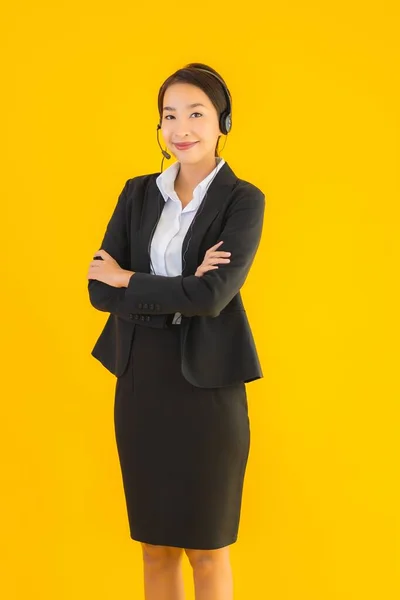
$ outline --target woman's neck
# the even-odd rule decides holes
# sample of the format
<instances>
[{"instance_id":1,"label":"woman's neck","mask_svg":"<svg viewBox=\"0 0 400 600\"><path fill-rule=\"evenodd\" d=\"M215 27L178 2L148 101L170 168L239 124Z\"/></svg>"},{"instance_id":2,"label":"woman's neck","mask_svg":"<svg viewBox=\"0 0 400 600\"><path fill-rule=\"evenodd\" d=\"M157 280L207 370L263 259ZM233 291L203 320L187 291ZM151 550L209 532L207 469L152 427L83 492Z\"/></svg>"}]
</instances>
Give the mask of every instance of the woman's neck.
<instances>
[{"instance_id":1,"label":"woman's neck","mask_svg":"<svg viewBox=\"0 0 400 600\"><path fill-rule=\"evenodd\" d=\"M182 190L194 190L198 184L208 176L216 167L218 163L217 157L213 157L213 161L205 165L192 164L194 165L180 163L178 172L175 181L175 186Z\"/></svg>"}]
</instances>

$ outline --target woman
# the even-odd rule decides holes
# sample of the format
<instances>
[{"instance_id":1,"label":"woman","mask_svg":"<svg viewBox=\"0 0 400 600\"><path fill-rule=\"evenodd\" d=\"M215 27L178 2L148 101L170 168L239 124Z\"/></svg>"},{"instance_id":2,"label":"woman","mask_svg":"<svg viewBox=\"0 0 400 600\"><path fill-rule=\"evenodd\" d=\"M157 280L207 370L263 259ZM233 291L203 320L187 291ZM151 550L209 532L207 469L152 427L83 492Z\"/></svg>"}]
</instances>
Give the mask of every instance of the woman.
<instances>
[{"instance_id":1,"label":"woman","mask_svg":"<svg viewBox=\"0 0 400 600\"><path fill-rule=\"evenodd\" d=\"M178 160L164 171L127 180L102 242L89 267L89 292L92 305L111 314L92 354L117 376L114 408L116 436L131 537L142 543L146 600L181 600L184 596L181 560L184 550L192 566L197 600L227 600L234 597L228 547L237 540L244 478L250 444L250 431L245 383L263 376L239 291L255 257L261 236L265 196L255 185L237 178L218 152L219 137L231 129L231 96L219 73L202 63L192 63L170 76L160 88L158 102L161 129L166 145ZM221 244L232 244L222 251Z\"/></svg>"}]
</instances>

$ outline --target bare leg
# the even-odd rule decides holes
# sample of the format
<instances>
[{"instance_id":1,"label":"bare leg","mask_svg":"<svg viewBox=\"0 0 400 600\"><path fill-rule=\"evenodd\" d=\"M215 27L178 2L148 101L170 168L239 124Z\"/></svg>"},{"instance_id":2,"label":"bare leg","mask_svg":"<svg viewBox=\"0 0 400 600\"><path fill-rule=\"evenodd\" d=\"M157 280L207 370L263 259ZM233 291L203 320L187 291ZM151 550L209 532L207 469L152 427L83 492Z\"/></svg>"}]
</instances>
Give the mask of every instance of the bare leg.
<instances>
[{"instance_id":1,"label":"bare leg","mask_svg":"<svg viewBox=\"0 0 400 600\"><path fill-rule=\"evenodd\" d=\"M200 550L186 549L185 551L193 568L193 572L195 589L195 596L196 600L233 600L233 582L232 571L230 563L229 546L214 550Z\"/></svg>"},{"instance_id":2,"label":"bare leg","mask_svg":"<svg viewBox=\"0 0 400 600\"><path fill-rule=\"evenodd\" d=\"M184 600L185 596L184 591L184 585L181 561L182 559L183 549L174 547L153 545L142 543L144 574L144 580L145 600Z\"/></svg>"}]
</instances>

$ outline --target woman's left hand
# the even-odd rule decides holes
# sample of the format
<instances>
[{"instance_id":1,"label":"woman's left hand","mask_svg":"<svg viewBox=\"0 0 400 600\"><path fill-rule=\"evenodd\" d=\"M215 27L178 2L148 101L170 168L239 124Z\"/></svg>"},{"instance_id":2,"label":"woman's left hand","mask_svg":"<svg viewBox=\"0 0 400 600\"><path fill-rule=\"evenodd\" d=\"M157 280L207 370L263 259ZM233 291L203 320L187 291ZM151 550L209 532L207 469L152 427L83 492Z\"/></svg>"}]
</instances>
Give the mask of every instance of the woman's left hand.
<instances>
[{"instance_id":1,"label":"woman's left hand","mask_svg":"<svg viewBox=\"0 0 400 600\"><path fill-rule=\"evenodd\" d=\"M126 270L122 269L114 258L103 249L99 249L93 256L101 256L103 259L93 259L90 263L87 278L90 279L94 279L102 282L114 287L122 287L126 279Z\"/></svg>"}]
</instances>

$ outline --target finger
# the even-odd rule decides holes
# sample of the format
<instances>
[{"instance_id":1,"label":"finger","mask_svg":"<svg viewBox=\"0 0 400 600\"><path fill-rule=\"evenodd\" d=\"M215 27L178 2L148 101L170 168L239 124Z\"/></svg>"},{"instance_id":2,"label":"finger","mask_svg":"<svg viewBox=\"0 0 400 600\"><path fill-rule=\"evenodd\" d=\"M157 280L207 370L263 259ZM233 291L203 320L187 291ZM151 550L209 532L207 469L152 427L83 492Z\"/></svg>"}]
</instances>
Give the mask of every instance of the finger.
<instances>
[{"instance_id":1,"label":"finger","mask_svg":"<svg viewBox=\"0 0 400 600\"><path fill-rule=\"evenodd\" d=\"M211 257L209 258L214 257L231 256L231 252L225 251L215 251L211 252L210 249L208 252L207 250L206 256Z\"/></svg>"},{"instance_id":2,"label":"finger","mask_svg":"<svg viewBox=\"0 0 400 600\"><path fill-rule=\"evenodd\" d=\"M112 258L110 254L106 251L103 249L99 249L95 254L95 256L99 256L103 257Z\"/></svg>"},{"instance_id":3,"label":"finger","mask_svg":"<svg viewBox=\"0 0 400 600\"><path fill-rule=\"evenodd\" d=\"M221 241L219 242L215 245L208 249L208 251L212 251L213 250L219 246L223 243L225 242Z\"/></svg>"},{"instance_id":4,"label":"finger","mask_svg":"<svg viewBox=\"0 0 400 600\"><path fill-rule=\"evenodd\" d=\"M229 263L230 261L230 259L220 258L216 257L218 258L212 258L207 261L207 264L213 265L217 263Z\"/></svg>"},{"instance_id":5,"label":"finger","mask_svg":"<svg viewBox=\"0 0 400 600\"><path fill-rule=\"evenodd\" d=\"M229 252L215 252L210 255L209 254L209 258L223 258L230 257L231 255L231 253Z\"/></svg>"},{"instance_id":6,"label":"finger","mask_svg":"<svg viewBox=\"0 0 400 600\"><path fill-rule=\"evenodd\" d=\"M199 268L196 272L200 273L196 276L203 276L207 271L215 269L218 269L218 266L211 266L204 269L199 270Z\"/></svg>"}]
</instances>

